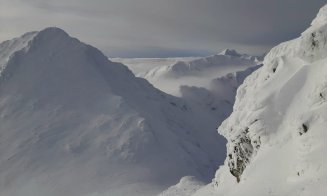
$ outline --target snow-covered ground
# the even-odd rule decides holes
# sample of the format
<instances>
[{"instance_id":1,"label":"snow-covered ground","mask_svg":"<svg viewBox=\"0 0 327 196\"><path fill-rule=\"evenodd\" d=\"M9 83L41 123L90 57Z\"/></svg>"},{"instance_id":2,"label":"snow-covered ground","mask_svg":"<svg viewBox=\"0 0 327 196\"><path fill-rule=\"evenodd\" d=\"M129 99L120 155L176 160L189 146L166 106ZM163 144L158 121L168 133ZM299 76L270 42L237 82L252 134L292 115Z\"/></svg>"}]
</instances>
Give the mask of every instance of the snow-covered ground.
<instances>
[{"instance_id":1,"label":"snow-covered ground","mask_svg":"<svg viewBox=\"0 0 327 196\"><path fill-rule=\"evenodd\" d=\"M223 121L210 114L206 108L191 105L183 99L171 96L156 89L144 79L135 77L125 65L109 61L100 51L73 38L58 28L48 28L39 32L28 33L21 37L0 44L0 64L1 68L0 89L0 195L9 196L56 196L60 195L77 196L138 196L155 195L177 182L184 176L195 176L199 181L206 182L210 181L218 165L222 163L225 155L225 140L216 133L215 128L217 121Z\"/></svg>"},{"instance_id":2,"label":"snow-covered ground","mask_svg":"<svg viewBox=\"0 0 327 196\"><path fill-rule=\"evenodd\" d=\"M190 196L205 185L202 181L197 180L195 177L190 176L186 176L182 178L179 183L171 187L160 194L157 196Z\"/></svg>"},{"instance_id":3,"label":"snow-covered ground","mask_svg":"<svg viewBox=\"0 0 327 196\"><path fill-rule=\"evenodd\" d=\"M326 103L327 87L327 5L322 8L310 27L298 38L281 44L272 49L265 58L263 67L249 76L237 91L236 101L232 114L219 128L219 132L228 139L227 150L227 157L223 166L217 171L216 176L212 183L197 191L193 196L213 196L217 195L234 196L242 195L311 196L324 196L327 192L327 172L325 150L327 146L327 135L326 131L327 123L327 107Z\"/></svg>"}]
</instances>

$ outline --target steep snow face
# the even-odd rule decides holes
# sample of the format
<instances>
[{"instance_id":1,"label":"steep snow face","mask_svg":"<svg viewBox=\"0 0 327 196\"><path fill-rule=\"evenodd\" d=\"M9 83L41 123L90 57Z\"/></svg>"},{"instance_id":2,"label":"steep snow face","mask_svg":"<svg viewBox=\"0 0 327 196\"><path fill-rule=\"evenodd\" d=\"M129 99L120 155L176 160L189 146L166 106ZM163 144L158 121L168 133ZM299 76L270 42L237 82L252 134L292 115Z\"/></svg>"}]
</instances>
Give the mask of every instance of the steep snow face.
<instances>
[{"instance_id":1,"label":"steep snow face","mask_svg":"<svg viewBox=\"0 0 327 196\"><path fill-rule=\"evenodd\" d=\"M171 187L165 191L158 195L159 196L189 196L196 192L199 189L205 185L203 182L198 180L194 177L190 176L186 176L181 179L179 183Z\"/></svg>"},{"instance_id":2,"label":"steep snow face","mask_svg":"<svg viewBox=\"0 0 327 196\"><path fill-rule=\"evenodd\" d=\"M0 74L5 67L4 67L11 56L17 51L18 51L27 46L27 43L38 33L34 32L32 32L24 35L22 37L11 40L6 41L0 44Z\"/></svg>"},{"instance_id":3,"label":"steep snow face","mask_svg":"<svg viewBox=\"0 0 327 196\"><path fill-rule=\"evenodd\" d=\"M171 94L178 96L181 96L180 87L185 85L190 86L209 88L211 80L216 79L214 78L225 76L226 74L244 70L252 66L260 64L260 60L255 57L244 54L240 54L234 50L227 49L219 54L207 57L190 60L179 61L174 64L165 66L159 66L152 69L145 74L139 76L145 78L150 82L156 87L165 92Z\"/></svg>"},{"instance_id":4,"label":"steep snow face","mask_svg":"<svg viewBox=\"0 0 327 196\"><path fill-rule=\"evenodd\" d=\"M181 88L182 98L190 105L194 108L200 108L206 111L207 117L205 117L205 121L209 124L213 124L215 127L217 121L219 124L231 114L235 96L238 86L241 85L246 77L262 65L257 66L248 68L244 71L230 73L225 76L217 78L212 81L209 89L197 87L183 86ZM190 195L205 185L203 183L199 183L194 177L186 177L181 179L180 183L176 185L171 187L162 193L160 194L163 196L171 196Z\"/></svg>"},{"instance_id":5,"label":"steep snow face","mask_svg":"<svg viewBox=\"0 0 327 196\"><path fill-rule=\"evenodd\" d=\"M313 62L322 59L326 58L327 48L327 8L326 6L320 9L318 16L313 20L310 28L303 32L300 38L283 43L276 47L271 50L265 59L265 64L271 63L279 57L285 56L298 58L308 62Z\"/></svg>"},{"instance_id":6,"label":"steep snow face","mask_svg":"<svg viewBox=\"0 0 327 196\"><path fill-rule=\"evenodd\" d=\"M327 60L326 41L327 29L326 6L320 12L310 28L297 39L281 44L271 50L264 60L264 66L250 75L240 87L237 92L236 101L231 116L221 124L218 130L228 140L227 149L227 157L223 166L217 171L216 176L212 184L196 193L195 195L258 195L326 195L327 172L325 151L327 135L325 130L327 119L326 91L327 87Z\"/></svg>"},{"instance_id":7,"label":"steep snow face","mask_svg":"<svg viewBox=\"0 0 327 196\"><path fill-rule=\"evenodd\" d=\"M326 25L327 23L327 6L325 6L320 9L318 14L316 18L315 18L311 24L311 27L306 31L310 31L314 30L318 28L318 29Z\"/></svg>"},{"instance_id":8,"label":"steep snow face","mask_svg":"<svg viewBox=\"0 0 327 196\"><path fill-rule=\"evenodd\" d=\"M223 156L225 143L205 121L206 115L203 110L191 107L181 99L170 96L156 89L145 80L134 76L125 65L111 62L98 50L77 40L58 28L48 28L39 32L27 34L22 37L0 44L2 69L0 81L0 195L12 196L21 195L28 196L37 195L50 196L67 195L71 196L134 195L154 195L178 181L182 176L191 175L201 180L208 180Z\"/></svg>"},{"instance_id":9,"label":"steep snow face","mask_svg":"<svg viewBox=\"0 0 327 196\"><path fill-rule=\"evenodd\" d=\"M249 68L243 71L240 71L229 73L224 76L213 79L210 83L210 87L206 88L191 86L181 86L180 90L182 98L192 105L203 107L205 109L214 116L215 119L221 122L225 119L231 114L235 98L237 88L242 84L245 78L257 69L261 67L261 65L257 65Z\"/></svg>"}]
</instances>

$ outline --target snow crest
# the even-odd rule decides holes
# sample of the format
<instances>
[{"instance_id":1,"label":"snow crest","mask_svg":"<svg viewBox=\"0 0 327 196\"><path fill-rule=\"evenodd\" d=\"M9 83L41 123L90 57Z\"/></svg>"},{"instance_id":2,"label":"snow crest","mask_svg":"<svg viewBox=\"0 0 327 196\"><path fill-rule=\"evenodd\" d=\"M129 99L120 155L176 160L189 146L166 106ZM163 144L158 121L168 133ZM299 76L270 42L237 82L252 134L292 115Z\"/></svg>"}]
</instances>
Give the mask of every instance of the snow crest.
<instances>
[{"instance_id":1,"label":"snow crest","mask_svg":"<svg viewBox=\"0 0 327 196\"><path fill-rule=\"evenodd\" d=\"M156 68L146 73L144 77L148 79L155 78L165 77L174 78L179 78L189 76L196 76L202 74L206 72L214 71L214 69L224 66L235 66L239 65L246 66L250 66L258 64L259 59L258 61L257 57L252 56L244 54L240 54L236 51L231 49L227 49L218 54L198 59L187 61L181 61L174 63L176 64Z\"/></svg>"},{"instance_id":2,"label":"snow crest","mask_svg":"<svg viewBox=\"0 0 327 196\"><path fill-rule=\"evenodd\" d=\"M320 9L318 16L314 19L311 25L306 31L302 33L301 37L295 39L281 44L273 48L267 55L265 59L265 64L273 63L278 57L286 56L299 58L305 61L312 62L322 59L326 57L327 49L327 6Z\"/></svg>"}]
</instances>

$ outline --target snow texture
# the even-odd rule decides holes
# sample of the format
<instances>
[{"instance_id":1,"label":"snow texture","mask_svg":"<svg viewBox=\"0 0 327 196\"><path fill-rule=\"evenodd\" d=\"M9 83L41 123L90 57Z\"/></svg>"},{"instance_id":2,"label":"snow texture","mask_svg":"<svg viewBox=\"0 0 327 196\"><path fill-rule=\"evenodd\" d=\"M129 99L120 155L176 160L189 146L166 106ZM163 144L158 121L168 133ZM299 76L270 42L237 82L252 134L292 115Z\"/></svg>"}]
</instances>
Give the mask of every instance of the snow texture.
<instances>
[{"instance_id":1,"label":"snow texture","mask_svg":"<svg viewBox=\"0 0 327 196\"><path fill-rule=\"evenodd\" d=\"M0 62L1 66L0 91L0 195L11 196L33 196L37 195L48 196L102 196L155 195L176 183L184 176L194 176L201 181L208 182L219 164L223 162L225 154L225 140L214 131L217 120L203 108L190 106L183 99L171 96L156 89L144 79L135 77L127 67L119 63L113 63L97 49L83 43L57 28L48 28L39 32L28 33L21 37L0 44Z\"/></svg>"},{"instance_id":2,"label":"snow texture","mask_svg":"<svg viewBox=\"0 0 327 196\"><path fill-rule=\"evenodd\" d=\"M322 196L326 195L327 173L325 152L327 136L325 129L327 125L327 107L326 103L327 85L327 5L322 8L310 27L298 38L281 44L272 49L265 58L263 67L251 74L238 89L232 115L222 123L218 130L228 141L227 148L227 156L224 165L216 172L216 176L212 183L196 192L194 196L222 195L226 196L247 195L267 195L308 196L313 195Z\"/></svg>"}]
</instances>

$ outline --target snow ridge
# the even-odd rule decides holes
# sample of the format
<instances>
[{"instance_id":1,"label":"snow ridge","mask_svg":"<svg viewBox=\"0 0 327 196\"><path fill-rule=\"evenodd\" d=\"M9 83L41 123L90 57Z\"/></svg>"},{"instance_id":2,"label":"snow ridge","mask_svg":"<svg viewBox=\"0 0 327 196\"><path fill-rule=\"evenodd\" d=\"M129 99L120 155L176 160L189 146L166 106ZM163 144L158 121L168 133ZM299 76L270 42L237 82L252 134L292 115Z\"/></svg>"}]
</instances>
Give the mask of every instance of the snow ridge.
<instances>
[{"instance_id":1,"label":"snow ridge","mask_svg":"<svg viewBox=\"0 0 327 196\"><path fill-rule=\"evenodd\" d=\"M161 67L155 68L146 73L144 77L148 79L155 78L165 77L172 78L179 78L187 76L196 76L204 73L205 72L209 72L214 70L215 68L225 66L233 66L237 65L248 66L255 65L259 62L257 58L253 56L239 54L236 50L227 49L218 54L189 61L180 61L172 65Z\"/></svg>"},{"instance_id":2,"label":"snow ridge","mask_svg":"<svg viewBox=\"0 0 327 196\"><path fill-rule=\"evenodd\" d=\"M301 37L295 39L281 44L273 48L267 55L265 59L265 64L273 63L272 61L276 60L279 57L286 56L299 58L305 61L312 62L325 58L326 58L327 48L327 6L323 6L325 7L321 8L316 18L312 21L311 27L302 33Z\"/></svg>"},{"instance_id":3,"label":"snow ridge","mask_svg":"<svg viewBox=\"0 0 327 196\"><path fill-rule=\"evenodd\" d=\"M28 43L32 40L37 33L36 32L32 32L30 33L25 34L20 38L18 38L11 40L6 41L0 44L0 76L5 68L5 66L6 64L15 53L16 52L26 47L27 47Z\"/></svg>"}]
</instances>

